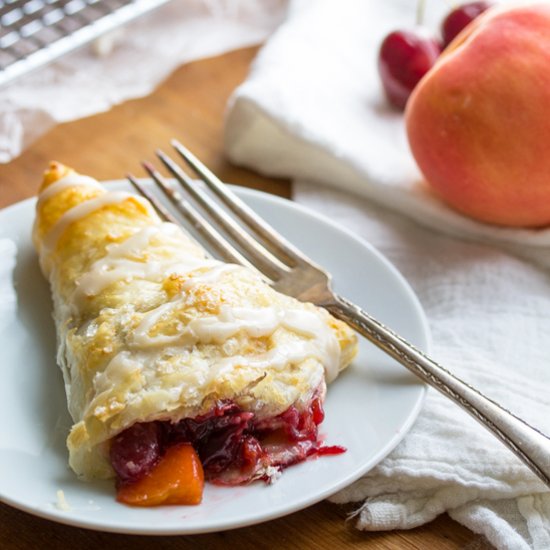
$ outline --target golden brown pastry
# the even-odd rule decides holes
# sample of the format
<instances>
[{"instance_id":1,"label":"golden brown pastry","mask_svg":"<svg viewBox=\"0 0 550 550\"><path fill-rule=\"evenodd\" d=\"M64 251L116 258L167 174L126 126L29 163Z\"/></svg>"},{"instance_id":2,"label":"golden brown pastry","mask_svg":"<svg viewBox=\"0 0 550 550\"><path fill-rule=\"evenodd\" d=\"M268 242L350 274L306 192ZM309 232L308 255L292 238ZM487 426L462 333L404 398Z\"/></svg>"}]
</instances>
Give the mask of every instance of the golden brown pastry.
<instances>
[{"instance_id":1,"label":"golden brown pastry","mask_svg":"<svg viewBox=\"0 0 550 550\"><path fill-rule=\"evenodd\" d=\"M54 162L46 173L39 195L33 237L43 271L51 284L58 338L58 362L63 372L69 409L74 422L68 440L71 468L85 478L117 477L119 485L133 483L149 473L173 445L191 444L200 458L206 477L216 482L232 484L259 478L270 481L281 469L310 455L330 452L317 438L326 386L356 354L356 338L352 330L322 309L277 293L250 269L213 260L177 226L161 221L148 202L135 194L109 191L92 179Z\"/></svg>"}]
</instances>

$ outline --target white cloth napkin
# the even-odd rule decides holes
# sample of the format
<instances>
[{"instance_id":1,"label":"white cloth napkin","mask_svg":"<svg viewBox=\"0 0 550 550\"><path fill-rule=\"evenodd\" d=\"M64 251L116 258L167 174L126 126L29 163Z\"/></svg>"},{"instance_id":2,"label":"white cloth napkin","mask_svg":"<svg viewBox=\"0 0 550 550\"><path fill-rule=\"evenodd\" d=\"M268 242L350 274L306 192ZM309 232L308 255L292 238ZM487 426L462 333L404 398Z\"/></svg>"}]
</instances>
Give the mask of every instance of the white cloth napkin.
<instances>
[{"instance_id":1,"label":"white cloth napkin","mask_svg":"<svg viewBox=\"0 0 550 550\"><path fill-rule=\"evenodd\" d=\"M246 82L238 89L228 114L226 129L226 151L233 161L269 175L296 178L338 187L366 197L440 231L473 239L500 243L521 253L525 243L533 247L547 247L550 243L550 230L502 229L479 223L454 212L436 198L424 184L408 148L402 114L389 107L384 97L376 67L376 55L382 39L390 30L415 26L415 3L410 0L387 0L383 2L365 2L361 0L319 1L295 0L290 4L288 18L261 51ZM427 0L426 20L435 28L450 5L440 0Z\"/></svg>"},{"instance_id":2,"label":"white cloth napkin","mask_svg":"<svg viewBox=\"0 0 550 550\"><path fill-rule=\"evenodd\" d=\"M147 95L176 68L183 63L263 41L280 22L285 12L286 0L174 0L154 11L145 15L97 42L23 77L0 89L0 163L9 161L56 123L65 122L107 110L114 105L129 99Z\"/></svg>"},{"instance_id":3,"label":"white cloth napkin","mask_svg":"<svg viewBox=\"0 0 550 550\"><path fill-rule=\"evenodd\" d=\"M273 36L258 56L248 80L236 91L227 116L226 147L231 160L269 174L301 180L294 185L295 200L324 213L375 245L399 267L416 291L426 311L433 335L433 356L461 377L544 431L550 434L550 249L550 230L537 231L493 228L469 220L442 206L419 182L420 176L408 151L401 116L386 107L375 69L375 55L382 36L392 28L411 25L414 20L414 3L403 0L372 2L353 0L292 1L287 21ZM501 549L550 549L550 492L516 457L458 407L431 389L417 423L399 446L369 474L334 497L335 502L360 502L357 525L363 530L407 529L425 523L444 511ZM445 2L427 4L432 23L448 6Z\"/></svg>"},{"instance_id":4,"label":"white cloth napkin","mask_svg":"<svg viewBox=\"0 0 550 550\"><path fill-rule=\"evenodd\" d=\"M433 341L432 356L459 376L545 432L550 434L550 279L546 271L490 246L457 240L430 231L397 214L375 206L371 202L340 192L300 183L295 186L295 199L337 221L377 247L392 261L411 283L427 314ZM334 497L335 502L364 501L358 514L358 527L367 530L411 528L427 522L446 511L456 520L478 533L483 533L496 547L508 549L550 549L550 492L509 451L464 412L434 390L429 390L424 407L409 434L389 456L363 478Z\"/></svg>"}]
</instances>

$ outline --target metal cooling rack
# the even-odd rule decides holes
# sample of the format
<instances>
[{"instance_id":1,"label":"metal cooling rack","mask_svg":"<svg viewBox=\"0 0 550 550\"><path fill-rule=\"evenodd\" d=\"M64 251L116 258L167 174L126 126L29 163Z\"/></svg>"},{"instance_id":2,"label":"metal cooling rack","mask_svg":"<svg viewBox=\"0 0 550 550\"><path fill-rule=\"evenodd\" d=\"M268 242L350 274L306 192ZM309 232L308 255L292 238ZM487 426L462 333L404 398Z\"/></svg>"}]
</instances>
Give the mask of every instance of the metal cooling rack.
<instances>
[{"instance_id":1,"label":"metal cooling rack","mask_svg":"<svg viewBox=\"0 0 550 550\"><path fill-rule=\"evenodd\" d=\"M23 74L44 64L153 9L167 2L169 0L0 0L0 86Z\"/></svg>"}]
</instances>

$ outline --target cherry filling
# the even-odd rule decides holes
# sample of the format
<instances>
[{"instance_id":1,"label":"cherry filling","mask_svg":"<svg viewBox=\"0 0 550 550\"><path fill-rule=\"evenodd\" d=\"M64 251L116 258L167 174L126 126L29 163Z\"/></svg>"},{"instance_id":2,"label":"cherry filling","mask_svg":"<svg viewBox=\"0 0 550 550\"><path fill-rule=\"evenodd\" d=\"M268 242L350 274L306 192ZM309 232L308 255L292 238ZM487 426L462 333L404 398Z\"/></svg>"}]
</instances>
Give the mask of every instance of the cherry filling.
<instances>
[{"instance_id":1,"label":"cherry filling","mask_svg":"<svg viewBox=\"0 0 550 550\"><path fill-rule=\"evenodd\" d=\"M339 446L323 446L318 437L318 425L325 419L321 400L317 395L306 410L300 411L292 406L280 415L267 419L258 420L254 413L242 411L234 402L221 401L207 414L191 419L184 419L174 424L168 421L158 421L135 424L116 436L111 443L110 454L111 463L116 473L118 486L134 483L148 474L170 447L182 443L191 443L200 458L206 478L217 484L235 485L255 479L262 479L268 483L273 473L312 456L341 454L346 450Z\"/></svg>"}]
</instances>

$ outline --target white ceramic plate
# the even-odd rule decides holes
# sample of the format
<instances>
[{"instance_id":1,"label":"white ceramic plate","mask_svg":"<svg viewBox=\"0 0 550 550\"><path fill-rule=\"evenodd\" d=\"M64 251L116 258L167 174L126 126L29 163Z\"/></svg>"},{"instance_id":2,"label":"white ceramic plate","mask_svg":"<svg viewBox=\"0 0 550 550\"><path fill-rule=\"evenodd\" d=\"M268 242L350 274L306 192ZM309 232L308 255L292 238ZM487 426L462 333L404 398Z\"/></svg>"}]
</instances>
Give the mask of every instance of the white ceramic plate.
<instances>
[{"instance_id":1,"label":"white ceramic plate","mask_svg":"<svg viewBox=\"0 0 550 550\"><path fill-rule=\"evenodd\" d=\"M287 469L278 482L270 487L260 483L234 488L206 486L202 504L195 507L176 506L142 509L127 507L115 502L113 482L81 482L68 468L65 441L71 421L67 412L61 374L55 363L56 348L49 289L40 272L30 238L34 212L34 200L27 200L0 212L0 499L16 508L59 522L106 531L148 534L187 534L230 529L269 520L299 510L325 498L354 481L374 466L395 447L413 423L422 405L426 387L403 368L365 341L361 342L359 357L329 388L326 404L326 419L321 430L328 444L340 444L349 450L344 454L311 460ZM237 188L239 195L294 243L333 273L336 290L360 305L422 349L428 350L429 332L421 306L407 283L394 267L372 247L323 218L289 201L258 192ZM70 509L64 511L58 507L56 493L62 489ZM124 182L113 182L114 187L124 186Z\"/></svg>"}]
</instances>

